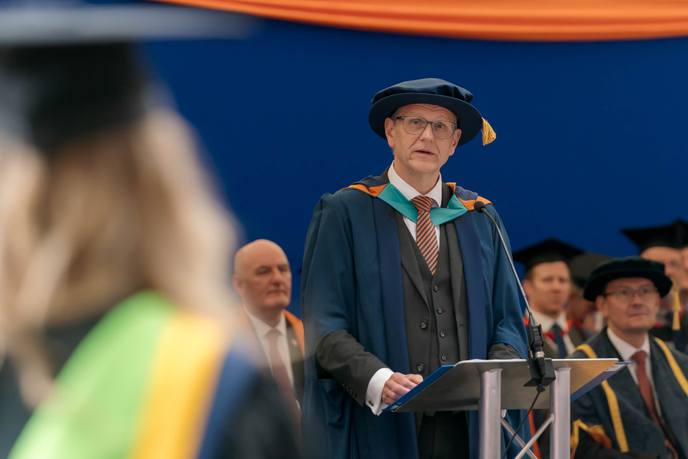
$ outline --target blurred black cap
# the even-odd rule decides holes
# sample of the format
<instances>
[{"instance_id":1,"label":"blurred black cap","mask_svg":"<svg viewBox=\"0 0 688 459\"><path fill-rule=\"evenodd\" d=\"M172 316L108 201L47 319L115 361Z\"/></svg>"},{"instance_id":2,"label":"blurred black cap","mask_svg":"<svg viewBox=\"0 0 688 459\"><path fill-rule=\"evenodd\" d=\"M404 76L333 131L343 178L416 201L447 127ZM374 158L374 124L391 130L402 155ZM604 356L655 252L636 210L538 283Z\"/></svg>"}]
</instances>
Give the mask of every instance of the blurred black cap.
<instances>
[{"instance_id":1,"label":"blurred black cap","mask_svg":"<svg viewBox=\"0 0 688 459\"><path fill-rule=\"evenodd\" d=\"M163 103L161 97L157 100L132 45L125 43L118 44L70 45L13 48L0 51L0 131L35 147L44 154L49 154L71 139L92 133L108 127L124 125L135 121L154 105Z\"/></svg>"},{"instance_id":2,"label":"blurred black cap","mask_svg":"<svg viewBox=\"0 0 688 459\"><path fill-rule=\"evenodd\" d=\"M584 253L575 257L570 261L569 265L571 273L571 277L574 284L581 288L584 288L586 283L592 272L596 267L605 262L612 260L614 258L609 256L590 252L584 252Z\"/></svg>"},{"instance_id":3,"label":"blurred black cap","mask_svg":"<svg viewBox=\"0 0 688 459\"><path fill-rule=\"evenodd\" d=\"M558 240L553 238L550 238L515 252L513 255L514 260L525 264L526 269L526 273L532 269L536 265L543 263L561 261L568 263L575 257L584 252L570 244Z\"/></svg>"},{"instance_id":4,"label":"blurred black cap","mask_svg":"<svg viewBox=\"0 0 688 459\"><path fill-rule=\"evenodd\" d=\"M247 15L222 11L182 6L176 6L140 0L127 2L70 0L0 0L0 46L18 46L33 45L95 43L226 38L247 38L260 21Z\"/></svg>"},{"instance_id":5,"label":"blurred black cap","mask_svg":"<svg viewBox=\"0 0 688 459\"><path fill-rule=\"evenodd\" d=\"M0 129L4 134L36 147L45 154L49 154L71 139L107 128L134 122L153 107L171 105L171 100L162 84L154 79L151 72L135 49L135 43L144 40L239 38L247 36L256 21L246 16L218 11L140 2L119 3L54 0L46 1L14 0L0 4Z\"/></svg>"},{"instance_id":6,"label":"blurred black cap","mask_svg":"<svg viewBox=\"0 0 688 459\"><path fill-rule=\"evenodd\" d=\"M647 249L654 247L666 247L670 248L681 249L688 246L688 223L679 219L668 225L651 227L625 229L621 230L638 248L640 253Z\"/></svg>"}]
</instances>

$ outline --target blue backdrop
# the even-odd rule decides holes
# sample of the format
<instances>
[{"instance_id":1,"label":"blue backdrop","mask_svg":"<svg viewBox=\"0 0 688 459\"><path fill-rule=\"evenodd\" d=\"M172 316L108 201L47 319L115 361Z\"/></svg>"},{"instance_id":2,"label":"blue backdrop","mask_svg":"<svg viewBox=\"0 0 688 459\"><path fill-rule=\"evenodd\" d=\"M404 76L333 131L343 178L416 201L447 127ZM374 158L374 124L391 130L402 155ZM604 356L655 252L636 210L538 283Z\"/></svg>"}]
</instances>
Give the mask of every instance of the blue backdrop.
<instances>
[{"instance_id":1,"label":"blue backdrop","mask_svg":"<svg viewBox=\"0 0 688 459\"><path fill-rule=\"evenodd\" d=\"M635 254L634 246L619 233L619 228L667 223L677 218L688 218L686 205L688 174L685 141L688 99L688 39L593 43L513 43L454 40L349 31L265 20L249 40L164 43L146 45L160 73L168 83L184 116L194 124L226 199L243 224L245 241L265 237L283 246L294 271L294 292L291 310L300 316L297 269L301 267L303 246L313 208L322 194L334 192L365 176L380 174L393 160L387 145L368 128L367 115L374 92L400 81L428 77L444 78L473 91L474 104L497 131L497 141L483 148L479 139L459 148L442 170L444 181L453 181L491 200L504 219L514 250L548 237L557 237L588 250L619 256Z\"/></svg>"}]
</instances>

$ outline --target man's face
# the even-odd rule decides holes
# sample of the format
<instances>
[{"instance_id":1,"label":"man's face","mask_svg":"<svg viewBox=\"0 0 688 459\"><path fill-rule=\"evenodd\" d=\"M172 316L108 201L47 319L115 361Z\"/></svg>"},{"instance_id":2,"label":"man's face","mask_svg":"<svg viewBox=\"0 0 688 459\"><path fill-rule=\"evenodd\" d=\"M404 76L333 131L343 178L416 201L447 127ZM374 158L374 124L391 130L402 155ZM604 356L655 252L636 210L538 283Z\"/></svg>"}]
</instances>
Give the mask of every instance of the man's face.
<instances>
[{"instance_id":1,"label":"man's face","mask_svg":"<svg viewBox=\"0 0 688 459\"><path fill-rule=\"evenodd\" d=\"M655 290L655 286L650 280L642 278L624 278L610 281L604 290L605 296L599 295L596 300L596 306L606 319L613 332L617 334L631 333L636 334L650 330L654 325L659 308L660 296ZM644 299L638 294L634 294L632 300L624 300L619 293L636 291L646 289L653 291Z\"/></svg>"},{"instance_id":2,"label":"man's face","mask_svg":"<svg viewBox=\"0 0 688 459\"><path fill-rule=\"evenodd\" d=\"M528 297L531 306L535 311L552 316L560 314L571 293L570 272L566 263L562 261L541 263L533 267L530 271L529 278L524 281L524 289Z\"/></svg>"},{"instance_id":3,"label":"man's face","mask_svg":"<svg viewBox=\"0 0 688 459\"><path fill-rule=\"evenodd\" d=\"M234 278L234 284L238 294L242 297L243 304L250 310L265 310L276 309L283 310L289 305L291 297L292 277L288 260L281 248L275 244L266 242L264 243L255 243L242 254L241 266Z\"/></svg>"},{"instance_id":4,"label":"man's face","mask_svg":"<svg viewBox=\"0 0 688 459\"><path fill-rule=\"evenodd\" d=\"M667 247L652 247L641 252L641 257L647 259L663 263L665 266L665 274L675 280L681 289L688 289L688 277L682 253L680 250Z\"/></svg>"},{"instance_id":5,"label":"man's face","mask_svg":"<svg viewBox=\"0 0 688 459\"><path fill-rule=\"evenodd\" d=\"M385 129L389 146L393 149L395 158L395 169L403 176L409 176L429 174L436 174L454 152L461 135L461 130L457 129L449 139L440 139L435 136L429 123L420 135L412 135L407 133L404 128L404 120L400 119L394 120L388 117L385 121ZM431 122L440 121L456 123L456 116L449 110L439 106L424 104L405 105L397 112L396 116L412 116L419 117Z\"/></svg>"}]
</instances>

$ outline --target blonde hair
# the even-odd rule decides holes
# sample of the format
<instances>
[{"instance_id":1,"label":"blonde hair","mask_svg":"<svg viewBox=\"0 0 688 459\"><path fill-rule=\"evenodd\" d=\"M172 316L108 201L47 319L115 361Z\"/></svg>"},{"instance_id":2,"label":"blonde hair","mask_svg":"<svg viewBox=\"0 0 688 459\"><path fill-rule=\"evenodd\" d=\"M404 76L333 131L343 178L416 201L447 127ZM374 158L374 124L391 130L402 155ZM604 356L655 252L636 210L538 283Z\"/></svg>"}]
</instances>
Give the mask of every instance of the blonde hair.
<instances>
[{"instance_id":1,"label":"blonde hair","mask_svg":"<svg viewBox=\"0 0 688 459\"><path fill-rule=\"evenodd\" d=\"M236 240L233 222L214 195L197 156L186 124L171 111L155 111L133 125L115 128L73 141L47 156L25 145L0 138L0 353L3 342L19 371L22 393L28 404L35 405L46 392L48 366L40 345L41 330L49 323L69 322L101 314L126 296L143 289L154 289L181 307L209 314L224 314L233 303L229 282L231 256Z\"/></svg>"}]
</instances>

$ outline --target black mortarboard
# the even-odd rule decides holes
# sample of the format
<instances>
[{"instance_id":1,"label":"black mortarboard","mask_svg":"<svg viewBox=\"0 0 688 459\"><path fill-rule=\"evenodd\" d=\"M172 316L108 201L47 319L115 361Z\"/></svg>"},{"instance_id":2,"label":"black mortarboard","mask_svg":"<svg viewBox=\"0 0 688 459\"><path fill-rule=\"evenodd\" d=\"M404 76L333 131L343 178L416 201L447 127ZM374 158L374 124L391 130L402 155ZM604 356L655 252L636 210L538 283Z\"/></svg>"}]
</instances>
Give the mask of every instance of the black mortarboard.
<instances>
[{"instance_id":1,"label":"black mortarboard","mask_svg":"<svg viewBox=\"0 0 688 459\"><path fill-rule=\"evenodd\" d=\"M569 265L571 273L571 278L574 284L583 289L591 273L596 267L605 262L612 260L613 257L608 256L591 252L584 252L584 253L575 257L570 261Z\"/></svg>"},{"instance_id":2,"label":"black mortarboard","mask_svg":"<svg viewBox=\"0 0 688 459\"><path fill-rule=\"evenodd\" d=\"M13 0L0 3L0 46L18 46L60 44L130 42L156 40L227 38L246 38L254 28L258 20L246 15L222 11L182 6L165 5L140 0L127 2L68 0Z\"/></svg>"},{"instance_id":3,"label":"black mortarboard","mask_svg":"<svg viewBox=\"0 0 688 459\"><path fill-rule=\"evenodd\" d=\"M88 4L83 1L54 1L49 2L15 1L0 7L0 130L12 137L35 146L44 153L50 153L72 138L89 134L103 128L129 123L137 120L151 107L169 104L166 92L159 82L154 83L134 49L134 41L153 39L183 39L241 37L246 35L251 26L240 15L192 8L149 4Z\"/></svg>"},{"instance_id":4,"label":"black mortarboard","mask_svg":"<svg viewBox=\"0 0 688 459\"><path fill-rule=\"evenodd\" d=\"M496 137L491 127L475 107L470 104L474 96L470 91L444 80L433 78L427 78L399 83L376 93L372 101L372 106L369 113L369 123L374 132L386 140L385 126L385 120L393 114L399 107L415 104L429 104L443 107L451 111L457 116L462 133L458 145L462 145L473 139L483 129L483 145L493 141Z\"/></svg>"},{"instance_id":5,"label":"black mortarboard","mask_svg":"<svg viewBox=\"0 0 688 459\"><path fill-rule=\"evenodd\" d=\"M157 101L131 44L112 44L70 45L19 47L0 51L0 130L49 154L70 139L97 131L102 128L121 125L138 120L152 104L162 103L162 97Z\"/></svg>"},{"instance_id":6,"label":"black mortarboard","mask_svg":"<svg viewBox=\"0 0 688 459\"><path fill-rule=\"evenodd\" d=\"M662 297L666 296L671 289L672 285L672 280L665 275L665 268L664 264L655 261L644 259L640 257L628 257L617 259L604 263L593 270L586 284L583 297L589 301L593 301L604 292L607 284L612 280L624 278L646 278L652 281Z\"/></svg>"},{"instance_id":7,"label":"black mortarboard","mask_svg":"<svg viewBox=\"0 0 688 459\"><path fill-rule=\"evenodd\" d=\"M569 244L553 238L550 238L515 252L513 255L514 260L525 264L526 269L526 273L538 264L550 262L562 261L568 264L574 257L583 253L583 251Z\"/></svg>"},{"instance_id":8,"label":"black mortarboard","mask_svg":"<svg viewBox=\"0 0 688 459\"><path fill-rule=\"evenodd\" d=\"M639 254L645 250L654 247L666 247L680 249L688 246L688 223L679 219L668 225L651 227L626 229L621 230L639 249Z\"/></svg>"}]
</instances>

